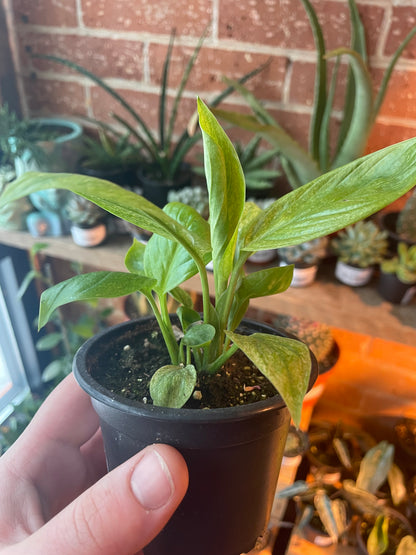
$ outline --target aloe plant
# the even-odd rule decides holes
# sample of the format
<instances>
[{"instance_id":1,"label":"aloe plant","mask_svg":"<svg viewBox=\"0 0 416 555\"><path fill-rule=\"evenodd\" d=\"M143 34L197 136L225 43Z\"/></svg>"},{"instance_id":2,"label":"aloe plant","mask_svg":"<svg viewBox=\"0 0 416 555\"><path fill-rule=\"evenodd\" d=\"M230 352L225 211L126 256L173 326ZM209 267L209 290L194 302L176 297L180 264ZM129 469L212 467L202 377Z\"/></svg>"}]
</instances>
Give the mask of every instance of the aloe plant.
<instances>
[{"instance_id":1,"label":"aloe plant","mask_svg":"<svg viewBox=\"0 0 416 555\"><path fill-rule=\"evenodd\" d=\"M82 66L64 58L52 55L43 55L33 54L33 58L40 58L61 64L70 68L87 77L113 98L125 111L128 116L134 121L133 125L126 118L114 113L111 114L117 124L123 128L136 142L141 154L140 162L148 167L153 178L157 180L171 182L175 179L185 158L193 146L201 139L200 131L190 134L186 128L175 143L174 138L174 130L179 110L179 106L193 67L205 40L206 30L202 35L187 62L180 82L176 92L172 107L169 114L167 107L169 72L175 37L175 33L173 30L170 40L162 71L159 96L158 129L156 133L151 127L146 124L145 120L122 95L100 78ZM228 87L212 99L210 105L214 107L234 91L234 87ZM268 63L260 66L239 79L237 83L242 84L256 75L264 69ZM103 126L115 132L113 128L100 122L96 122L99 126Z\"/></svg>"},{"instance_id":2,"label":"aloe plant","mask_svg":"<svg viewBox=\"0 0 416 555\"><path fill-rule=\"evenodd\" d=\"M323 35L317 16L309 0L301 0L306 11L312 28L317 54L313 106L308 149L304 149L278 122L262 105L253 94L242 85L228 79L224 80L239 92L251 108L253 115L249 115L220 110L215 111L216 116L238 126L261 135L280 151L281 164L292 187L297 188L321 174L354 160L363 154L369 134L381 107L393 69L404 49L416 34L416 26L409 32L393 56L385 72L377 94L373 98L373 86L369 70L363 25L358 12L355 0L348 0L351 25L351 44L349 48L340 48L327 52ZM338 77L339 62L342 56L349 58L348 78L345 87L345 98L342 118L339 134L336 140L330 136L330 120ZM328 85L328 63L334 59L336 60L331 78ZM332 154L330 146L336 144Z\"/></svg>"},{"instance_id":3,"label":"aloe plant","mask_svg":"<svg viewBox=\"0 0 416 555\"><path fill-rule=\"evenodd\" d=\"M400 242L397 247L397 255L390 259L383 260L381 264L381 269L384 273L395 274L402 283L411 284L416 283L416 245L408 246L407 244Z\"/></svg>"},{"instance_id":4,"label":"aloe plant","mask_svg":"<svg viewBox=\"0 0 416 555\"><path fill-rule=\"evenodd\" d=\"M180 203L170 203L162 210L141 196L100 179L70 174L27 173L9 186L0 197L0 206L36 191L51 188L65 189L81 195L118 217L153 234L146 245L135 241L127 253L125 261L128 272L95 272L74 277L47 290L42 294L39 323L44 326L54 308L75 300L122 296L138 290L147 297L160 327L171 359L169 367L157 372L152 379L152 396L154 404L165 404L168 397L170 406L180 407L192 394L197 372L214 372L240 348L276 388L286 403L295 422L299 424L303 398L308 386L310 370L309 351L303 343L266 334L242 335L235 331L247 311L250 299L280 293L289 287L293 274L293 266L268 268L245 275L244 265L250 255L258 251L291 245L331 233L371 214L406 193L416 182L416 138L377 152L320 177L308 184L278 199L263 211L253 203L246 203L243 172L234 147L207 106L198 99L199 123L202 128L210 215L208 222L192 208ZM185 280L198 273L200 278L203 303L202 319L193 307L192 300L183 287ZM168 294L181 302L177 312L182 326L182 335L178 342L167 311ZM206 265L212 259L215 291L210 292Z\"/></svg>"}]
</instances>

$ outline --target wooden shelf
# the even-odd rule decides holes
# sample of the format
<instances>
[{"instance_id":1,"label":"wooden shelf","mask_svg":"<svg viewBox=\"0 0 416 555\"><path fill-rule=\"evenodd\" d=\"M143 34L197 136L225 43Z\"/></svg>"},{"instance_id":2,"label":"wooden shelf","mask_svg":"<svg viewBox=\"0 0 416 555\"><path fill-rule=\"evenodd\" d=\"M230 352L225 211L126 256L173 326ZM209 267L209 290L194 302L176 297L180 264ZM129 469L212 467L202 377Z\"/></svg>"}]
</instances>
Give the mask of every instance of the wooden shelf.
<instances>
[{"instance_id":1,"label":"wooden shelf","mask_svg":"<svg viewBox=\"0 0 416 555\"><path fill-rule=\"evenodd\" d=\"M310 286L302 288L290 288L285 292L273 297L254 299L250 305L261 311L288 314L322 322L334 327L343 329L413 346L416 346L416 321L415 298L408 306L396 306L385 301L377 294L376 281L365 287L354 288L342 285L334 279L333 261L321 264L316 282ZM34 238L29 233L4 230L0 230L0 243L23 249L30 249L35 243L44 242L48 245L44 252L50 256L59 259L74 261L101 269L125 271L124 260L125 254L132 241L130 236L126 235L111 236L104 245L92 248L82 248L74 244L70 236ZM187 282L189 290L200 291L199 279L196 275ZM250 265L247 270L257 270L258 266ZM214 285L210 275L210 287Z\"/></svg>"}]
</instances>

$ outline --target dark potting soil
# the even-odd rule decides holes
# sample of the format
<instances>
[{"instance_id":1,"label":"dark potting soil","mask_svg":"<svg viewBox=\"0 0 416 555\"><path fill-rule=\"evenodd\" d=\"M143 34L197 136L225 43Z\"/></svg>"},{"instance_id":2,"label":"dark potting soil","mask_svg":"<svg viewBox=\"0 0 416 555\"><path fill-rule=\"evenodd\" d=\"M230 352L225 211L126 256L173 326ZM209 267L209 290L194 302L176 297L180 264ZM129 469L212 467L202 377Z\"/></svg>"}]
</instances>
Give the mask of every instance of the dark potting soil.
<instances>
[{"instance_id":1,"label":"dark potting soil","mask_svg":"<svg viewBox=\"0 0 416 555\"><path fill-rule=\"evenodd\" d=\"M92 372L93 377L110 392L123 396L129 399L152 404L148 384L154 372L163 365L171 364L160 333L154 331L150 340L146 338L139 344L130 344L127 340L119 344L115 349L112 345L111 351L102 353L96 365L96 370ZM200 373L193 395L183 408L222 408L255 402L276 395L276 389L259 371L241 351L237 351L221 369L213 374Z\"/></svg>"}]
</instances>

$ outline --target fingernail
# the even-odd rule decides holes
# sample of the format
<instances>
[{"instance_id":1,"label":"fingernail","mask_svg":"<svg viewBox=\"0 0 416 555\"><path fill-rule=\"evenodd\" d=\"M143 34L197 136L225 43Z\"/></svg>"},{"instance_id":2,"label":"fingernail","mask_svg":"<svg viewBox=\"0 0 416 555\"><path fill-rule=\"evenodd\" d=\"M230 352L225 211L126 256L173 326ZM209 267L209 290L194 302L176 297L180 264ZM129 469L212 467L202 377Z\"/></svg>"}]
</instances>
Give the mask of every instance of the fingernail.
<instances>
[{"instance_id":1,"label":"fingernail","mask_svg":"<svg viewBox=\"0 0 416 555\"><path fill-rule=\"evenodd\" d=\"M139 462L133 472L131 479L131 486L133 493L141 505L147 510L154 510L163 507L171 499L174 489L173 480L166 462L156 449L150 449Z\"/></svg>"}]
</instances>

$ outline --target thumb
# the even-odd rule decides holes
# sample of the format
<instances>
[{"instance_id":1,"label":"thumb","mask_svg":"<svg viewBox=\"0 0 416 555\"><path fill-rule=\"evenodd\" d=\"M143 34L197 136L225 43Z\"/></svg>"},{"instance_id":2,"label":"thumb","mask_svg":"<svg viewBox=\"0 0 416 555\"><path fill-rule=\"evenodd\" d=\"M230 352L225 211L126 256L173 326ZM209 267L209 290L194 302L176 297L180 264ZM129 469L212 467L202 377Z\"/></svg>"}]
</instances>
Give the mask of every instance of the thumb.
<instances>
[{"instance_id":1,"label":"thumb","mask_svg":"<svg viewBox=\"0 0 416 555\"><path fill-rule=\"evenodd\" d=\"M185 495L188 484L188 473L184 459L174 448L164 445L151 445L112 471L85 492L34 534L21 543L25 553L49 555L58 553L62 555L73 555L83 553L90 555L133 555L149 543L163 528Z\"/></svg>"}]
</instances>

